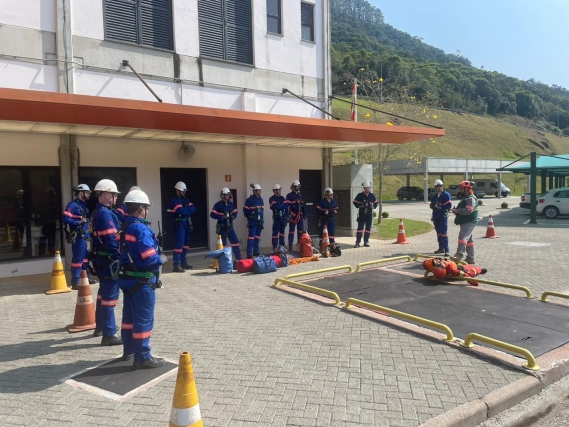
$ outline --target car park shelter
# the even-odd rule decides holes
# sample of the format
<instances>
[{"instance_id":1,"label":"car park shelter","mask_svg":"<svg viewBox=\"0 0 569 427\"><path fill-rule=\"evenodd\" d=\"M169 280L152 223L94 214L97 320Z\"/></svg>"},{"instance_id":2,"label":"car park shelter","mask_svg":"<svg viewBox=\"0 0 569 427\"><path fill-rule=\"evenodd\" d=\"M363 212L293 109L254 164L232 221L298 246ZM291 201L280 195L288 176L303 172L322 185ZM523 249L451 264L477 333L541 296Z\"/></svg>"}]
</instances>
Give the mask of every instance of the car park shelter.
<instances>
[{"instance_id":1,"label":"car park shelter","mask_svg":"<svg viewBox=\"0 0 569 427\"><path fill-rule=\"evenodd\" d=\"M61 211L73 197L72 187L83 181L92 188L102 178L114 179L122 192L119 203L132 185L138 185L150 196L152 225L156 232L158 220L164 229L166 251L173 245L172 218L168 211L175 181L184 180L189 188L188 197L198 207L193 217L194 232L190 246L192 251L205 251L215 245L215 227L209 217L209 210L219 198L220 188L225 187L232 189L239 212L235 227L240 239L247 235L241 209L248 195L250 183L259 183L264 189L263 196L267 202L274 183L280 183L286 193L291 182L296 179L304 180L303 191L307 204L320 201L323 188L332 184L332 150L372 147L378 144L398 144L444 136L443 129L369 124L213 108L58 93L0 88L0 142L3 148L0 163L0 230L6 241L0 243L0 277L50 272L54 248L62 248ZM270 229L266 228L262 238L269 239ZM23 260L28 261L24 267L13 264ZM36 258L42 262L32 269L32 263Z\"/></svg>"},{"instance_id":2,"label":"car park shelter","mask_svg":"<svg viewBox=\"0 0 569 427\"><path fill-rule=\"evenodd\" d=\"M444 175L462 175L466 181L475 174L496 174L500 187L501 181L501 172L497 172L498 169L508 165L511 161L503 160L487 160L479 159L449 158L434 158L428 157L419 161L411 160L391 160L387 169L384 173L386 175L406 175L407 179L407 187L410 187L410 175L424 175L424 201L428 202L428 188L433 186L429 184L429 176L434 175L444 181ZM508 170L503 172L510 173Z\"/></svg>"}]
</instances>

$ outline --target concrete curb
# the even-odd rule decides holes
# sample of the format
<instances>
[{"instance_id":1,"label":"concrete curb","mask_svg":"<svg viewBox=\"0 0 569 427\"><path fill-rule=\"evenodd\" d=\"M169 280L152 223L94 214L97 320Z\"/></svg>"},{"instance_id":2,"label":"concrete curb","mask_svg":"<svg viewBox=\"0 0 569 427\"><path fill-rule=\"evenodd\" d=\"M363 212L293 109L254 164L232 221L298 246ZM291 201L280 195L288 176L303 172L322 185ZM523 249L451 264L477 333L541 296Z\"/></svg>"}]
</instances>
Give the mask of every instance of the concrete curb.
<instances>
[{"instance_id":1,"label":"concrete curb","mask_svg":"<svg viewBox=\"0 0 569 427\"><path fill-rule=\"evenodd\" d=\"M435 417L423 423L420 427L474 427L484 422L488 419L504 411L541 392L545 386L537 377L529 376L489 393L479 399L466 403L451 410Z\"/></svg>"}]
</instances>

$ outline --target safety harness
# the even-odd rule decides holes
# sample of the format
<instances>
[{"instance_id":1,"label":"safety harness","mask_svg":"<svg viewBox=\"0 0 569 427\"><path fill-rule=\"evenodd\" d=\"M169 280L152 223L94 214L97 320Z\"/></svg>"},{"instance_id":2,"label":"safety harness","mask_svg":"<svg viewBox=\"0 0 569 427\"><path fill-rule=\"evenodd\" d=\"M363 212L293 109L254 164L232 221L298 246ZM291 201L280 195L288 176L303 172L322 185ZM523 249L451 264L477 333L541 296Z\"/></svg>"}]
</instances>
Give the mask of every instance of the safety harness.
<instances>
[{"instance_id":1,"label":"safety harness","mask_svg":"<svg viewBox=\"0 0 569 427\"><path fill-rule=\"evenodd\" d=\"M118 274L119 277L136 278L138 283L126 291L133 295L145 285L147 285L154 290L157 286L150 281L157 275L150 269L141 269L137 267L131 255L130 250L126 242L126 231L131 224L124 224L122 230L120 241L121 248L127 255L129 263L120 265L120 270Z\"/></svg>"}]
</instances>

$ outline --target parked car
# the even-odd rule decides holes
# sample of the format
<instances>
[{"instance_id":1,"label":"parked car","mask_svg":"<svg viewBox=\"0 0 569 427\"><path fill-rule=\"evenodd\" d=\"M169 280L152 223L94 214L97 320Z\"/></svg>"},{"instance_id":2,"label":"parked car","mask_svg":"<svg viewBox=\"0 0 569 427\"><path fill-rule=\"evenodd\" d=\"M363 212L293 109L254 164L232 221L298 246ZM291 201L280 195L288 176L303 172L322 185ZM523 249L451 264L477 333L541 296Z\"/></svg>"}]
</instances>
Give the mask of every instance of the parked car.
<instances>
[{"instance_id":1,"label":"parked car","mask_svg":"<svg viewBox=\"0 0 569 427\"><path fill-rule=\"evenodd\" d=\"M451 185L446 189L447 193L448 191L454 199L459 199L461 198L459 194L459 186L457 185ZM477 198L482 198L486 196L485 192L481 190L472 189L474 193Z\"/></svg>"},{"instance_id":2,"label":"parked car","mask_svg":"<svg viewBox=\"0 0 569 427\"><path fill-rule=\"evenodd\" d=\"M494 195L498 197L498 179L480 179L475 182L474 190L480 190L484 192L489 195ZM506 197L510 195L510 189L501 182L501 196Z\"/></svg>"},{"instance_id":3,"label":"parked car","mask_svg":"<svg viewBox=\"0 0 569 427\"><path fill-rule=\"evenodd\" d=\"M529 193L524 193L521 197L521 201L520 201L519 205L521 208L530 209L530 200L531 194ZM539 195L537 195L537 200L539 197ZM536 206L537 204L538 203L536 199Z\"/></svg>"},{"instance_id":4,"label":"parked car","mask_svg":"<svg viewBox=\"0 0 569 427\"><path fill-rule=\"evenodd\" d=\"M409 186L405 186L397 189L397 198L400 200L407 199L409 200L414 199L419 200L423 200L424 196L424 190L419 187Z\"/></svg>"},{"instance_id":5,"label":"parked car","mask_svg":"<svg viewBox=\"0 0 569 427\"><path fill-rule=\"evenodd\" d=\"M563 188L552 189L539 196L537 200L536 212L544 216L549 219L557 218L560 215L569 215L569 187L561 187Z\"/></svg>"}]
</instances>

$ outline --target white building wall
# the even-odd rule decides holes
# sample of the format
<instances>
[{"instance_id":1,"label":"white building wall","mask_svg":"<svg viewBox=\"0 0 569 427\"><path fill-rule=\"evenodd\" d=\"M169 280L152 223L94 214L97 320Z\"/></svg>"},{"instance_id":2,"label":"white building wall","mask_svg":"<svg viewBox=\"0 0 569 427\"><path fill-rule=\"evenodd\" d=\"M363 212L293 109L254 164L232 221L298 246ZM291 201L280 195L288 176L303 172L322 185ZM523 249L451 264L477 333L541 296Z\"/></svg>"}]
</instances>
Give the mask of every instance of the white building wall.
<instances>
[{"instance_id":1,"label":"white building wall","mask_svg":"<svg viewBox=\"0 0 569 427\"><path fill-rule=\"evenodd\" d=\"M0 86L7 88L58 92L58 80L57 67L24 62L0 60Z\"/></svg>"},{"instance_id":2,"label":"white building wall","mask_svg":"<svg viewBox=\"0 0 569 427\"><path fill-rule=\"evenodd\" d=\"M56 32L56 0L0 0L0 23L3 24L45 31Z\"/></svg>"},{"instance_id":3,"label":"white building wall","mask_svg":"<svg viewBox=\"0 0 569 427\"><path fill-rule=\"evenodd\" d=\"M0 158L0 166L59 166L58 152L60 144L60 136L49 134L39 134L4 132L0 132L0 147L2 147Z\"/></svg>"}]
</instances>

